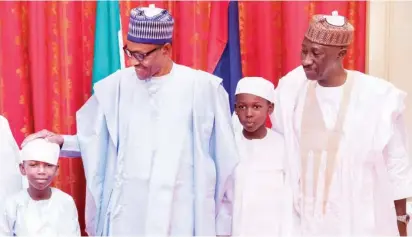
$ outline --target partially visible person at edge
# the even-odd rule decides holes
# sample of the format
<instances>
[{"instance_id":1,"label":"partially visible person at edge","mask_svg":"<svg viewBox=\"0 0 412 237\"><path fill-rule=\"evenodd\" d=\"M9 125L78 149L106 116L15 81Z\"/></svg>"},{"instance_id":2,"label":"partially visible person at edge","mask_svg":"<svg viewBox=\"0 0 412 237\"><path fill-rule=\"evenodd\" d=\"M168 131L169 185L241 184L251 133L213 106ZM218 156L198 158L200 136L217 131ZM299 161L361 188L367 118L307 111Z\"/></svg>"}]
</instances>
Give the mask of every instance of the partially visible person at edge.
<instances>
[{"instance_id":1,"label":"partially visible person at edge","mask_svg":"<svg viewBox=\"0 0 412 237\"><path fill-rule=\"evenodd\" d=\"M15 193L22 189L24 182L20 174L19 168L20 158L19 152L19 148L14 138L10 129L9 124L6 118L0 115L0 174L0 210L4 210L4 202L6 197L11 193Z\"/></svg>"},{"instance_id":2,"label":"partially visible person at edge","mask_svg":"<svg viewBox=\"0 0 412 237\"><path fill-rule=\"evenodd\" d=\"M300 216L301 232L304 236L314 235L345 236L362 235L366 236L383 235L393 236L398 235L406 236L406 227L410 217L406 212L406 199L412 196L412 171L406 143L405 112L405 100L406 94L387 81L356 71L344 69L343 61L354 36L354 27L342 16L335 11L330 15L316 15L312 18L302 43L301 56L301 66L290 72L280 80L278 85L274 128L284 134L288 158L294 173L292 179L294 186L295 207Z\"/></svg>"},{"instance_id":3,"label":"partially visible person at edge","mask_svg":"<svg viewBox=\"0 0 412 237\"><path fill-rule=\"evenodd\" d=\"M245 77L238 82L236 89L236 98L234 119L235 135L241 159L235 171L235 187L232 236L293 236L294 218L292 191L289 182L289 175L284 146L284 139L282 135L265 126L267 117L273 113L274 107L275 92L274 85L269 81L260 77Z\"/></svg>"},{"instance_id":4,"label":"partially visible person at edge","mask_svg":"<svg viewBox=\"0 0 412 237\"><path fill-rule=\"evenodd\" d=\"M214 75L174 63L171 58L174 19L167 10L151 6L131 9L127 44L123 48L134 67L119 70L94 85L94 94L76 114L77 134L73 136L57 134L44 130L31 135L25 139L24 143L35 138L41 137L62 145L62 156L82 156L87 184L86 211L86 230L89 235L167 236L172 235L190 236L195 235L231 235L232 207L232 173L238 161L238 156L232 126L228 95L222 85L222 80Z\"/></svg>"}]
</instances>

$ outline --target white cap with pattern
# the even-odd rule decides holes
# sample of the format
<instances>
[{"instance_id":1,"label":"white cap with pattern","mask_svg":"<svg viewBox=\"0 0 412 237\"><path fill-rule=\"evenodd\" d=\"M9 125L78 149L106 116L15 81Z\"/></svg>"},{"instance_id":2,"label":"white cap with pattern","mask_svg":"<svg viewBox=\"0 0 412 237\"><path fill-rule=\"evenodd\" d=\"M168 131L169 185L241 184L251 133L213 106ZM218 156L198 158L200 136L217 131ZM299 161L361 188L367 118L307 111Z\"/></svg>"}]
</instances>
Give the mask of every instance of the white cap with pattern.
<instances>
[{"instance_id":1,"label":"white cap with pattern","mask_svg":"<svg viewBox=\"0 0 412 237\"><path fill-rule=\"evenodd\" d=\"M153 4L150 4L149 7L142 7L134 8L131 10L129 22L129 27L127 39L132 42L136 43L151 44L157 44L159 45L172 42L174 24L174 20L172 16L166 9L158 8Z\"/></svg>"}]
</instances>

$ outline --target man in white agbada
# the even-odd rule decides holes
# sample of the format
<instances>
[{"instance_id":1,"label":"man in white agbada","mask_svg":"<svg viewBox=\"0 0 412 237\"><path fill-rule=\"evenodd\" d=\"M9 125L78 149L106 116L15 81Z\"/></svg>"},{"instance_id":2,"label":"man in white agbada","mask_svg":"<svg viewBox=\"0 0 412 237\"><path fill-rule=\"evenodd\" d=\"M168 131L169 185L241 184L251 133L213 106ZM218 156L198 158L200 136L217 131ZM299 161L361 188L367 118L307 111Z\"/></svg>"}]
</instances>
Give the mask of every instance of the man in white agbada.
<instances>
[{"instance_id":1,"label":"man in white agbada","mask_svg":"<svg viewBox=\"0 0 412 237\"><path fill-rule=\"evenodd\" d=\"M154 236L179 235L183 236L202 235L231 235L232 210L231 193L233 188L232 176L238 157L231 120L228 96L221 83L221 79L203 71L193 69L174 63L171 58L171 48L174 20L167 10L152 7L131 9L127 46L123 48L134 67L119 70L94 85L94 94L77 113L77 136L62 136L43 131L28 137L26 141L36 137L44 137L62 145L62 156L82 156L87 184L86 211L86 230L89 235L138 236Z\"/></svg>"},{"instance_id":2,"label":"man in white agbada","mask_svg":"<svg viewBox=\"0 0 412 237\"><path fill-rule=\"evenodd\" d=\"M267 117L273 112L275 95L274 85L266 79L258 77L247 77L240 80L237 85L235 111L234 126L240 125L235 131L237 143L241 159L235 173L235 186L233 228L233 236L287 236L291 234L292 228L293 199L291 195L291 188L288 178L287 163L284 151L284 140L282 135L270 129L265 126Z\"/></svg>"},{"instance_id":3,"label":"man in white agbada","mask_svg":"<svg viewBox=\"0 0 412 237\"><path fill-rule=\"evenodd\" d=\"M76 206L72 197L56 188L49 187L57 173L60 149L58 145L47 141L43 139L36 139L31 141L22 149L21 154L22 163L20 165L21 174L26 176L29 183L29 187L17 193L9 195L5 202L5 206L0 217L0 236L80 236L80 231Z\"/></svg>"},{"instance_id":4,"label":"man in white agbada","mask_svg":"<svg viewBox=\"0 0 412 237\"><path fill-rule=\"evenodd\" d=\"M302 44L301 59L302 66L295 69L281 79L277 91L276 111L274 115L274 128L284 134L288 158L294 168L292 180L295 185L295 205L301 218L301 230L303 235L316 235L345 236L362 235L366 236L381 235L406 235L406 225L409 220L406 210L406 198L412 197L412 172L406 144L406 131L404 119L405 106L404 101L406 94L385 80L343 68L343 59L352 40L354 28L345 18L335 12L330 15L317 15L313 17Z\"/></svg>"},{"instance_id":5,"label":"man in white agbada","mask_svg":"<svg viewBox=\"0 0 412 237\"><path fill-rule=\"evenodd\" d=\"M3 210L3 206L5 197L11 193L15 193L19 191L22 187L22 178L20 174L18 165L20 160L19 155L19 148L15 141L6 118L0 115L0 173L0 210Z\"/></svg>"}]
</instances>

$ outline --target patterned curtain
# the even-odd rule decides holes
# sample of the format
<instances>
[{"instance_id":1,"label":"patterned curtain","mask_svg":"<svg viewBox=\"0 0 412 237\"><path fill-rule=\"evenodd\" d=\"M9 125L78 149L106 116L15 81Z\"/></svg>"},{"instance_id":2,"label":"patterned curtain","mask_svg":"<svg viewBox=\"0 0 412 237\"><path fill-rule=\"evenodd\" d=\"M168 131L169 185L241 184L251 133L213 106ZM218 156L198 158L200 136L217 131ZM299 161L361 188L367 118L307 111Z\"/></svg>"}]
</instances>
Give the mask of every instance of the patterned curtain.
<instances>
[{"instance_id":1,"label":"patterned curtain","mask_svg":"<svg viewBox=\"0 0 412 237\"><path fill-rule=\"evenodd\" d=\"M75 134L76 130L75 119L75 113L90 95L91 85L91 74L94 37L95 3L90 1L80 2L66 2L9 1L0 3L0 113L8 119L13 133L18 144L29 134L42 129L48 129L56 133L69 134ZM63 159L59 161L60 166L59 175L55 178L54 186L72 195L76 202L79 212L80 223L84 224L84 209L85 181L81 159Z\"/></svg>"},{"instance_id":2,"label":"patterned curtain","mask_svg":"<svg viewBox=\"0 0 412 237\"><path fill-rule=\"evenodd\" d=\"M364 71L365 67L366 39L366 1L267 1L263 2L247 1L239 1L239 15L241 55L243 76L261 76L277 84L278 80L288 72L300 65L300 56L301 44L311 16L315 14L331 14L332 11L337 10L340 15L346 16L355 29L355 36L354 41L348 51L345 61L346 68Z\"/></svg>"}]
</instances>

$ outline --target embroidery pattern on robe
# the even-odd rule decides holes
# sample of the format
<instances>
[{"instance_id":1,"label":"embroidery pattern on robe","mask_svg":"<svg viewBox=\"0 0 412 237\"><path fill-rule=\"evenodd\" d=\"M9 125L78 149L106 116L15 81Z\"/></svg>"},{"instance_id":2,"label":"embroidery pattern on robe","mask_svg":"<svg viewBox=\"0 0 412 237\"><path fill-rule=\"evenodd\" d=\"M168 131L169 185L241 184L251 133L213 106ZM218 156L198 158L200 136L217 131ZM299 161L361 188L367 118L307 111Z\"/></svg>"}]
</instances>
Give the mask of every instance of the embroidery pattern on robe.
<instances>
[{"instance_id":1,"label":"embroidery pattern on robe","mask_svg":"<svg viewBox=\"0 0 412 237\"><path fill-rule=\"evenodd\" d=\"M300 141L301 165L301 190L303 197L303 211L305 215L322 216L326 213L331 183L335 172L335 167L338 161L337 156L341 139L343 132L343 126L346 115L348 105L349 105L353 82L352 73L348 71L347 80L343 87L343 93L336 123L333 130L327 129L319 103L316 97L316 90L317 82L309 81L306 97L304 104L302 117ZM313 210L308 209L307 200L313 200L312 206Z\"/></svg>"}]
</instances>

